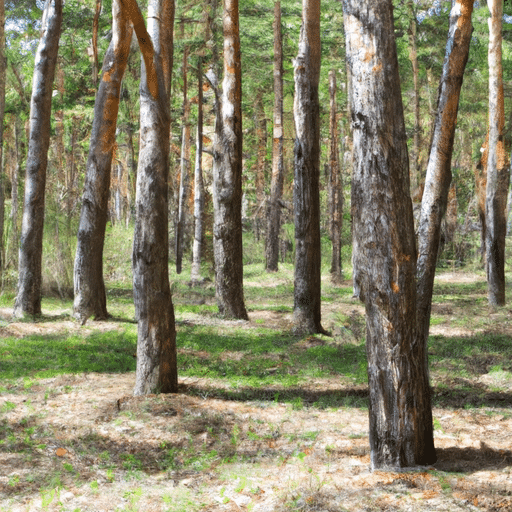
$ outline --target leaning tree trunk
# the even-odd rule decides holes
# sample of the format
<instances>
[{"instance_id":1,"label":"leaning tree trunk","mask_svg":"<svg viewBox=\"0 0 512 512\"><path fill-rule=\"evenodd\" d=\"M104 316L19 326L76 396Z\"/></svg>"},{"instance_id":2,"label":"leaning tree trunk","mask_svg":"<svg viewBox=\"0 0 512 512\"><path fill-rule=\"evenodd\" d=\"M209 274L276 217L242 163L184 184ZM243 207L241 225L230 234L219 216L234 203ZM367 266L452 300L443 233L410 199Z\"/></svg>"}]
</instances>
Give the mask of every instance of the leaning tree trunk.
<instances>
[{"instance_id":1,"label":"leaning tree trunk","mask_svg":"<svg viewBox=\"0 0 512 512\"><path fill-rule=\"evenodd\" d=\"M276 1L274 5L274 93L273 134L272 169L270 199L268 209L266 241L266 269L269 273L278 271L279 249L280 213L280 206L279 202L282 196L284 171L283 154L283 68L282 41L281 14L281 6L280 1Z\"/></svg>"},{"instance_id":2,"label":"leaning tree trunk","mask_svg":"<svg viewBox=\"0 0 512 512\"><path fill-rule=\"evenodd\" d=\"M248 319L243 294L242 218L241 213L242 187L242 122L241 99L241 69L238 0L225 0L223 20L224 42L224 73L222 98L218 98L214 145L213 186L214 219L213 239L215 266L216 295L219 311L223 315L229 318Z\"/></svg>"},{"instance_id":3,"label":"leaning tree trunk","mask_svg":"<svg viewBox=\"0 0 512 512\"><path fill-rule=\"evenodd\" d=\"M392 1L343 0L347 55L352 81L352 119L354 140L352 190L353 233L359 247L355 262L361 299L365 302L367 334L366 339L368 363L371 466L373 470L386 467L399 468L431 463L436 460L431 430L424 429L423 420L430 413L429 387L424 378L426 371L423 347L417 348L415 327L416 303L415 275L416 255L412 207L409 191L409 173L406 137L394 32Z\"/></svg>"},{"instance_id":4,"label":"leaning tree trunk","mask_svg":"<svg viewBox=\"0 0 512 512\"><path fill-rule=\"evenodd\" d=\"M140 92L140 148L137 174L136 213L133 248L133 285L138 331L136 380L134 394L139 395L157 392L165 393L176 392L178 388L175 321L168 274L168 185L170 134L170 124L169 107L173 46L174 0L150 0L148 7L148 31L144 25L144 21L135 0L121 0L132 20L143 56Z\"/></svg>"},{"instance_id":5,"label":"leaning tree trunk","mask_svg":"<svg viewBox=\"0 0 512 512\"><path fill-rule=\"evenodd\" d=\"M52 93L62 19L62 0L52 0L47 2L43 15L42 36L36 53L30 113L30 131L26 169L25 198L19 258L19 274L17 295L14 308L14 316L19 317L26 315L41 315L41 285L42 277L41 273L46 175L50 137Z\"/></svg>"},{"instance_id":6,"label":"leaning tree trunk","mask_svg":"<svg viewBox=\"0 0 512 512\"><path fill-rule=\"evenodd\" d=\"M102 78L95 101L94 116L87 163L83 197L77 240L77 246L74 267L74 316L83 323L93 315L97 320L108 318L105 287L103 275L103 252L105 232L108 215L108 205L113 154L115 145L116 129L122 80L127 64L133 30L128 16L118 2L114 1L112 5L113 27L113 37L104 59Z\"/></svg>"},{"instance_id":7,"label":"leaning tree trunk","mask_svg":"<svg viewBox=\"0 0 512 512\"><path fill-rule=\"evenodd\" d=\"M487 165L486 208L486 241L488 297L490 306L501 306L505 304L505 247L506 225L506 206L509 181L508 160L503 141L504 121L504 103L502 53L502 30L503 0L488 0L488 5L491 15L489 22L489 135Z\"/></svg>"},{"instance_id":8,"label":"leaning tree trunk","mask_svg":"<svg viewBox=\"0 0 512 512\"><path fill-rule=\"evenodd\" d=\"M197 126L196 149L194 175L194 228L193 259L191 269L191 282L197 282L201 281L201 261L203 250L203 242L204 230L203 226L204 208L204 186L202 168L203 134L203 92L202 69L202 60L199 56L197 75L198 79L198 103Z\"/></svg>"},{"instance_id":9,"label":"leaning tree trunk","mask_svg":"<svg viewBox=\"0 0 512 512\"><path fill-rule=\"evenodd\" d=\"M340 283L342 279L341 244L342 215L343 203L343 194L342 183L340 174L338 136L338 130L336 106L336 79L335 70L330 70L329 75L330 115L330 163L329 167L330 175L330 202L331 208L330 231L332 244L331 273L331 278L334 283Z\"/></svg>"},{"instance_id":10,"label":"leaning tree trunk","mask_svg":"<svg viewBox=\"0 0 512 512\"><path fill-rule=\"evenodd\" d=\"M418 229L418 257L416 274L417 278L417 331L420 343L424 348L424 357L427 358L427 349L433 288L440 238L441 222L446 210L451 178L451 160L456 126L460 92L463 80L464 71L468 57L472 30L471 19L473 7L473 0L457 0L452 8L445 57L439 90L438 107L427 170ZM431 421L425 418L425 424L431 425Z\"/></svg>"},{"instance_id":11,"label":"leaning tree trunk","mask_svg":"<svg viewBox=\"0 0 512 512\"><path fill-rule=\"evenodd\" d=\"M294 331L298 333L324 333L321 323L321 270L319 183L320 165L320 129L318 89L320 72L321 49L320 36L320 0L303 0L303 9L298 56L294 63L295 77L294 117L296 133L294 152L294 197L296 254L295 261L294 296L294 312L293 317Z\"/></svg>"}]
</instances>

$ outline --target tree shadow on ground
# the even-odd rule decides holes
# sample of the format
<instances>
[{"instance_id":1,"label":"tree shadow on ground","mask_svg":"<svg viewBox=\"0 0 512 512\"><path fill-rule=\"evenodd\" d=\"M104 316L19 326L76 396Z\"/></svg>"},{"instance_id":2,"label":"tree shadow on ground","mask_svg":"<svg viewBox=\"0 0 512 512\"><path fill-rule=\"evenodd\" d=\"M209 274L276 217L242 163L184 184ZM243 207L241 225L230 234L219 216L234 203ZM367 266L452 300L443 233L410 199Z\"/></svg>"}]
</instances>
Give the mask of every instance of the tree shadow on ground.
<instances>
[{"instance_id":1,"label":"tree shadow on ground","mask_svg":"<svg viewBox=\"0 0 512 512\"><path fill-rule=\"evenodd\" d=\"M480 441L480 447L458 447L436 448L438 460L434 465L436 469L447 472L470 473L487 470L497 470L502 469L512 464L512 450L508 449L503 449L497 450L487 446L484 441Z\"/></svg>"}]
</instances>

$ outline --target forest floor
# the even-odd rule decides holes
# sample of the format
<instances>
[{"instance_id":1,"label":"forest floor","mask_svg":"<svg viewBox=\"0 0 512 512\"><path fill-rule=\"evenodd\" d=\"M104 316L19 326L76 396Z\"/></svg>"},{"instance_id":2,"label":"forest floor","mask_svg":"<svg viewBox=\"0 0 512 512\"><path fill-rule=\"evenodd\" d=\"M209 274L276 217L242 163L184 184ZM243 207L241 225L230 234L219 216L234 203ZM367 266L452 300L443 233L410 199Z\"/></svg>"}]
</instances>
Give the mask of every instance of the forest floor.
<instances>
[{"instance_id":1,"label":"forest floor","mask_svg":"<svg viewBox=\"0 0 512 512\"><path fill-rule=\"evenodd\" d=\"M10 302L0 312L0 511L258 511L512 511L512 315L507 308L488 311L484 275L444 271L436 281L429 352L433 390L435 441L438 463L406 472L370 471L368 432L367 388L364 375L364 309L351 295L350 282L336 288L324 280L323 324L333 335L296 338L289 334L291 293L293 279L289 270L284 276L247 275L245 283L250 322L226 321L216 315L211 284L194 290L183 283L175 289L180 385L179 394L132 397L136 333L128 291L112 290L109 296L113 320L79 325L71 319L70 303L43 302L44 316L38 323L12 321ZM117 369L106 372L80 370L79 361L93 343L97 359L104 348L110 361L119 356ZM26 343L42 343L38 352L45 352L45 345L71 358L54 351L37 369L22 349ZM117 348L106 351L110 341ZM26 371L11 371L17 365ZM342 372L335 359L343 362Z\"/></svg>"}]
</instances>

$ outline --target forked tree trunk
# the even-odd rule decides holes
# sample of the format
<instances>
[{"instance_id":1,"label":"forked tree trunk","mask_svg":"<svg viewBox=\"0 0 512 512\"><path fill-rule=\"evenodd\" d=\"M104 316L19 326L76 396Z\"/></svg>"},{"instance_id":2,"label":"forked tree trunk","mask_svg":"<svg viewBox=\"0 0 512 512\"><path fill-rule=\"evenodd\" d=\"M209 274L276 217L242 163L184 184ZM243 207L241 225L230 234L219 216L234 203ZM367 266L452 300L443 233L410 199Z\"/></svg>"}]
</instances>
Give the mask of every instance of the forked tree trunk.
<instances>
[{"instance_id":1,"label":"forked tree trunk","mask_svg":"<svg viewBox=\"0 0 512 512\"><path fill-rule=\"evenodd\" d=\"M294 311L293 315L294 331L298 333L324 333L321 323L321 270L319 183L320 168L320 132L318 87L319 83L321 54L320 49L320 0L303 0L302 25L300 35L298 56L294 63L295 77L294 117L296 133L294 152L294 197L296 254L295 261L294 296Z\"/></svg>"},{"instance_id":2,"label":"forked tree trunk","mask_svg":"<svg viewBox=\"0 0 512 512\"><path fill-rule=\"evenodd\" d=\"M42 276L41 272L46 174L50 136L51 104L55 71L62 20L62 0L52 0L47 2L43 15L42 36L36 53L30 113L30 131L26 169L25 198L19 258L19 273L17 295L14 308L14 316L21 317L27 314L32 316L41 314L41 286Z\"/></svg>"},{"instance_id":3,"label":"forked tree trunk","mask_svg":"<svg viewBox=\"0 0 512 512\"><path fill-rule=\"evenodd\" d=\"M280 1L276 1L274 5L274 88L273 137L272 164L271 189L267 217L266 250L266 269L269 273L278 271L279 249L280 213L279 202L282 196L283 188L284 165L283 160L283 67L282 44L281 13L281 6Z\"/></svg>"},{"instance_id":4,"label":"forked tree trunk","mask_svg":"<svg viewBox=\"0 0 512 512\"><path fill-rule=\"evenodd\" d=\"M184 113L183 117L182 138L179 187L178 202L178 214L176 234L176 273L180 274L182 270L182 265L184 246L184 234L186 225L187 209L187 200L189 193L190 169L190 124L189 120L190 116L190 103L187 97L187 74L188 50L185 46L183 58L183 105Z\"/></svg>"},{"instance_id":5,"label":"forked tree trunk","mask_svg":"<svg viewBox=\"0 0 512 512\"><path fill-rule=\"evenodd\" d=\"M215 266L216 296L219 312L229 318L248 319L243 295L242 217L241 212L242 190L242 122L241 99L241 68L238 0L225 0L223 20L224 42L224 75L222 91L222 98L218 98L214 145L213 186L214 219L213 239Z\"/></svg>"},{"instance_id":6,"label":"forked tree trunk","mask_svg":"<svg viewBox=\"0 0 512 512\"><path fill-rule=\"evenodd\" d=\"M386 467L400 468L435 462L432 432L422 424L430 412L429 390L422 347L417 347L415 322L416 308L415 268L416 256L412 207L409 191L409 171L406 138L394 33L392 1L343 0L347 55L352 81L352 119L354 140L352 189L353 233L359 249L355 255L360 298L365 302L367 334L366 339L368 362L371 466L373 470Z\"/></svg>"},{"instance_id":7,"label":"forked tree trunk","mask_svg":"<svg viewBox=\"0 0 512 512\"><path fill-rule=\"evenodd\" d=\"M330 200L331 208L330 231L332 244L331 273L331 278L334 283L340 283L342 279L341 244L342 215L343 203L343 193L339 161L338 132L336 98L336 79L335 70L330 70L329 75L330 113L330 183Z\"/></svg>"},{"instance_id":8,"label":"forked tree trunk","mask_svg":"<svg viewBox=\"0 0 512 512\"><path fill-rule=\"evenodd\" d=\"M448 194L451 180L451 162L460 94L465 66L468 58L472 30L471 19L474 0L457 0L451 10L449 31L447 41L446 52L439 91L437 115L435 119L434 130L428 164L418 227L418 257L416 274L417 280L417 333L420 341L419 345L424 347L424 357L426 361L432 296L439 245L442 219L446 211Z\"/></svg>"},{"instance_id":9,"label":"forked tree trunk","mask_svg":"<svg viewBox=\"0 0 512 512\"><path fill-rule=\"evenodd\" d=\"M194 229L193 258L191 270L191 282L197 282L201 281L201 261L203 250L203 233L204 197L204 186L202 168L203 134L203 92L202 69L202 61L200 56L199 60L197 73L198 81L198 105L197 126L196 149L194 176L194 216L195 224Z\"/></svg>"},{"instance_id":10,"label":"forked tree trunk","mask_svg":"<svg viewBox=\"0 0 512 512\"><path fill-rule=\"evenodd\" d=\"M174 0L150 0L148 7L148 31L144 25L144 21L135 0L121 0L133 23L144 58L142 68L140 94L140 146L137 176L136 211L133 250L133 287L138 329L136 380L134 394L139 395L157 392L165 393L176 392L178 387L175 320L168 275L168 185L170 138L169 106L173 48Z\"/></svg>"},{"instance_id":11,"label":"forked tree trunk","mask_svg":"<svg viewBox=\"0 0 512 512\"><path fill-rule=\"evenodd\" d=\"M505 247L506 225L506 205L509 181L508 156L505 150L503 138L504 124L504 101L502 55L502 30L503 0L488 0L488 6L490 11L489 30L489 136L487 165L486 206L486 236L485 240L487 260L487 266L488 298L490 306L503 306L505 302Z\"/></svg>"},{"instance_id":12,"label":"forked tree trunk","mask_svg":"<svg viewBox=\"0 0 512 512\"><path fill-rule=\"evenodd\" d=\"M119 1L114 1L112 5L113 27L113 37L104 59L102 76L95 102L93 126L91 135L78 233L74 267L74 298L73 315L82 323L92 316L98 320L108 318L105 287L103 275L103 252L105 232L108 215L108 203L110 191L111 172L114 148L121 86L129 55L133 29L130 24L130 20Z\"/></svg>"}]
</instances>

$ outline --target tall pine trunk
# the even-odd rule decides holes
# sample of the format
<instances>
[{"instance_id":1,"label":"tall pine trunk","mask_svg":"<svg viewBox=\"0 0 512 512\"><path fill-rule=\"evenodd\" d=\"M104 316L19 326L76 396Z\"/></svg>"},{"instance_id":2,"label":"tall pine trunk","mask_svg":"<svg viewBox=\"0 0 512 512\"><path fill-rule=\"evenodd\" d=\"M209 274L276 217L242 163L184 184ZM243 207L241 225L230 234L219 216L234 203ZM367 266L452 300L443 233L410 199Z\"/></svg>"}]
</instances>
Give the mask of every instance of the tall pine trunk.
<instances>
[{"instance_id":1,"label":"tall pine trunk","mask_svg":"<svg viewBox=\"0 0 512 512\"><path fill-rule=\"evenodd\" d=\"M416 274L417 280L417 317L418 335L426 359L430 319L432 296L439 245L442 219L446 211L449 190L452 177L451 172L451 162L460 94L464 71L468 57L472 31L471 18L473 7L473 0L457 0L451 10L449 31L447 41L446 52L439 90L437 115L434 124L434 131L428 163L418 228L418 257Z\"/></svg>"},{"instance_id":2,"label":"tall pine trunk","mask_svg":"<svg viewBox=\"0 0 512 512\"><path fill-rule=\"evenodd\" d=\"M217 99L215 135L214 145L213 186L214 219L213 239L215 270L216 296L219 312L229 318L248 319L243 295L242 217L241 212L242 190L242 121L241 98L241 67L238 0L225 0L223 19L224 45L224 74L222 90L222 97Z\"/></svg>"},{"instance_id":3,"label":"tall pine trunk","mask_svg":"<svg viewBox=\"0 0 512 512\"><path fill-rule=\"evenodd\" d=\"M330 182L330 216L330 231L332 244L331 273L331 278L334 283L340 283L342 279L341 244L342 215L343 203L343 191L341 178L339 161L338 132L336 100L336 79L335 70L330 70L329 75L330 115L330 156L329 160Z\"/></svg>"},{"instance_id":4,"label":"tall pine trunk","mask_svg":"<svg viewBox=\"0 0 512 512\"><path fill-rule=\"evenodd\" d=\"M185 231L187 220L187 200L189 193L190 171L190 155L191 151L190 138L190 103L187 96L187 74L188 50L185 46L183 58L183 107L184 113L183 117L182 138L180 170L180 176L178 200L178 214L176 236L176 273L180 274L182 270L182 265L184 246Z\"/></svg>"},{"instance_id":5,"label":"tall pine trunk","mask_svg":"<svg viewBox=\"0 0 512 512\"><path fill-rule=\"evenodd\" d=\"M112 5L113 27L113 37L105 56L102 76L95 102L93 126L91 135L78 233L74 267L74 298L73 315L83 323L93 315L97 320L108 318L103 270L103 253L105 233L108 216L108 205L112 164L115 141L121 86L129 55L133 29L130 24L130 20L118 1L114 1Z\"/></svg>"},{"instance_id":6,"label":"tall pine trunk","mask_svg":"<svg viewBox=\"0 0 512 512\"><path fill-rule=\"evenodd\" d=\"M270 200L268 205L266 243L266 271L273 272L278 271L279 249L280 213L280 206L279 202L282 196L283 188L284 165L283 160L283 68L282 41L281 14L281 5L279 0L274 3L274 23L273 27L274 33L274 98L273 127L272 166Z\"/></svg>"},{"instance_id":7,"label":"tall pine trunk","mask_svg":"<svg viewBox=\"0 0 512 512\"><path fill-rule=\"evenodd\" d=\"M4 133L5 98L6 72L5 49L5 0L0 0L0 276L5 267L4 225L5 221L5 178L4 155L3 149Z\"/></svg>"},{"instance_id":8,"label":"tall pine trunk","mask_svg":"<svg viewBox=\"0 0 512 512\"><path fill-rule=\"evenodd\" d=\"M197 76L198 78L198 106L197 125L196 148L194 175L194 228L193 259L191 269L191 282L197 282L201 281L201 261L203 250L203 246L204 226L203 222L204 210L204 186L202 168L203 134L203 91L202 68L202 60L200 56L198 64Z\"/></svg>"},{"instance_id":9,"label":"tall pine trunk","mask_svg":"<svg viewBox=\"0 0 512 512\"><path fill-rule=\"evenodd\" d=\"M157 392L165 393L176 392L178 387L175 321L168 274L168 185L170 138L170 123L169 106L173 48L174 0L150 0L148 7L148 30L144 25L144 21L135 0L121 0L132 20L143 56L140 92L140 148L137 174L136 209L133 249L133 287L138 329L136 380L134 394L139 395Z\"/></svg>"},{"instance_id":10,"label":"tall pine trunk","mask_svg":"<svg viewBox=\"0 0 512 512\"><path fill-rule=\"evenodd\" d=\"M369 409L371 462L372 469L407 467L434 462L433 438L426 435L422 421L430 411L425 396L430 394L428 383L424 379L426 361L416 343L416 291L415 284L416 254L412 208L409 190L409 166L394 31L392 1L343 0L348 63L352 80L352 121L354 138L352 192L353 234L357 247L355 254L356 279L366 311L368 372L370 399Z\"/></svg>"},{"instance_id":11,"label":"tall pine trunk","mask_svg":"<svg viewBox=\"0 0 512 512\"><path fill-rule=\"evenodd\" d=\"M487 262L488 299L491 306L503 306L505 302L505 247L506 225L506 205L509 181L508 156L505 151L503 138L504 126L504 100L502 54L502 32L503 0L488 0L488 6L490 11L489 30L489 126L487 168L486 203L485 208L486 235L485 239Z\"/></svg>"},{"instance_id":12,"label":"tall pine trunk","mask_svg":"<svg viewBox=\"0 0 512 512\"><path fill-rule=\"evenodd\" d=\"M19 260L19 273L17 295L14 308L14 316L21 317L27 314L33 316L41 314L42 254L46 174L50 136L52 93L62 20L62 0L49 0L46 5L43 15L41 39L36 53L30 111L30 131L26 169L25 196Z\"/></svg>"},{"instance_id":13,"label":"tall pine trunk","mask_svg":"<svg viewBox=\"0 0 512 512\"><path fill-rule=\"evenodd\" d=\"M294 196L296 253L295 262L294 295L294 311L293 315L294 331L298 333L315 333L324 332L321 323L321 270L319 183L320 168L320 128L318 87L319 83L321 55L320 46L320 0L303 0L302 25L300 35L298 56L294 62L295 77L294 117L296 133L294 152Z\"/></svg>"}]
</instances>

